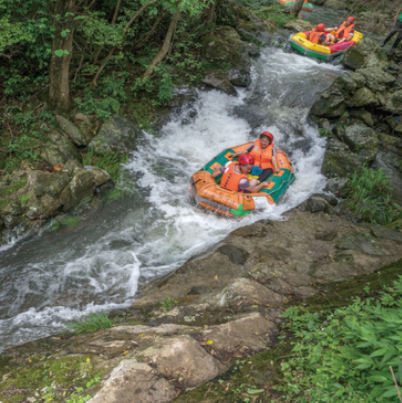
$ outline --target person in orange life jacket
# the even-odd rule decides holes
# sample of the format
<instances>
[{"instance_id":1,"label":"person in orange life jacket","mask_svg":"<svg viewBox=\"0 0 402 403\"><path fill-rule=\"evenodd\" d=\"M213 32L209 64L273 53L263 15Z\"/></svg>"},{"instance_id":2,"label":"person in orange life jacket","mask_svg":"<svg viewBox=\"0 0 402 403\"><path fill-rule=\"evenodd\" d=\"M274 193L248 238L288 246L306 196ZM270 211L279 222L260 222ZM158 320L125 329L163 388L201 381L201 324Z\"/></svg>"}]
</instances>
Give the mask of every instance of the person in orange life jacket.
<instances>
[{"instance_id":1,"label":"person in orange life jacket","mask_svg":"<svg viewBox=\"0 0 402 403\"><path fill-rule=\"evenodd\" d=\"M222 172L221 187L228 190L249 193L257 193L264 187L268 186L268 182L261 183L255 179L249 180L247 174L251 173L254 163L254 158L249 155L241 155L238 162L232 161L227 162L224 166L218 169L214 170L213 175L214 178L219 176Z\"/></svg>"},{"instance_id":2,"label":"person in orange life jacket","mask_svg":"<svg viewBox=\"0 0 402 403\"><path fill-rule=\"evenodd\" d=\"M355 21L354 17L350 16L340 25L341 26L326 29L326 32L336 31L335 38L337 43L348 41L352 39L354 35L354 21Z\"/></svg>"},{"instance_id":3,"label":"person in orange life jacket","mask_svg":"<svg viewBox=\"0 0 402 403\"><path fill-rule=\"evenodd\" d=\"M243 155L247 153L251 155L255 160L257 166L263 170L258 179L261 182L265 181L273 172L279 173L279 170L277 160L276 150L273 143L273 134L269 132L264 132L260 134L260 138L251 146L246 150L231 155L232 158Z\"/></svg>"},{"instance_id":4,"label":"person in orange life jacket","mask_svg":"<svg viewBox=\"0 0 402 403\"><path fill-rule=\"evenodd\" d=\"M316 26L316 28L311 30L309 35L307 39L311 42L315 44L317 44L325 46L329 46L329 45L334 43L335 39L334 35L324 33L326 32L325 25L321 23Z\"/></svg>"},{"instance_id":5,"label":"person in orange life jacket","mask_svg":"<svg viewBox=\"0 0 402 403\"><path fill-rule=\"evenodd\" d=\"M384 47L389 40L397 33L398 34L396 39L392 47L391 52L393 54L394 54L397 47L401 41L402 39L402 7L400 7L397 12L394 19L394 25L390 33L389 34L379 46Z\"/></svg>"}]
</instances>

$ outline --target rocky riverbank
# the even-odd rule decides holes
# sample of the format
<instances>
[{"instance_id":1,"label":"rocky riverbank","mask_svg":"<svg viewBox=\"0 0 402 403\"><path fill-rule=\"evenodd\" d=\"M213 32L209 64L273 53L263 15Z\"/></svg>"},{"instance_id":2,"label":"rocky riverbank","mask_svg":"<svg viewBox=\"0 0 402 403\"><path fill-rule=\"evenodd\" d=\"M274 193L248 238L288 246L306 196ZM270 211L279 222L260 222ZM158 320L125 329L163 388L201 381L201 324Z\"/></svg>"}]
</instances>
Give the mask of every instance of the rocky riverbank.
<instances>
[{"instance_id":1,"label":"rocky riverbank","mask_svg":"<svg viewBox=\"0 0 402 403\"><path fill-rule=\"evenodd\" d=\"M348 279L356 275L367 275L390 263L402 258L402 233L374 225L353 223L333 214L322 212L312 213L293 210L287 214L286 221L276 222L265 220L233 232L207 257L187 263L163 281L158 281L147 288L134 305L113 318L114 328L78 336L65 335L47 338L5 351L1 357L1 398L4 403L19 401L37 402L50 399L61 402L92 398L89 402L105 402L130 401L134 398L139 402L169 402L187 390L196 387L226 371L235 361L272 348L280 331L282 320L280 316L287 304L306 301L310 296L326 295L329 282Z\"/></svg>"}]
</instances>

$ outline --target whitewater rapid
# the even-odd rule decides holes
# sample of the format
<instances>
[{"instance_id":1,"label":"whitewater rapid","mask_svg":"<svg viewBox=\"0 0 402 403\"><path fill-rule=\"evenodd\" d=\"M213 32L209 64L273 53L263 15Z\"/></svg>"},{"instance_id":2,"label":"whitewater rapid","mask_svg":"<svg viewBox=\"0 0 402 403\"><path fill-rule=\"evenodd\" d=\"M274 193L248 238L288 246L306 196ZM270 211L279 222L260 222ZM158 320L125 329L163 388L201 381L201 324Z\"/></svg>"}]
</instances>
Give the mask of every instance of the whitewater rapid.
<instances>
[{"instance_id":1,"label":"whitewater rapid","mask_svg":"<svg viewBox=\"0 0 402 403\"><path fill-rule=\"evenodd\" d=\"M266 48L254 63L251 88L239 90L239 97L231 97L217 91L199 92L195 102L183 108L156 135L145 133L136 151L125 166L124 182L118 185L134 187L134 192L108 206L83 228L78 230L38 236L10 246L0 251L0 349L59 332L69 323L89 313L104 312L129 306L135 299L139 287L174 270L188 260L205 252L235 229L262 219L281 220L285 212L301 203L312 194L321 191L325 185L325 179L320 172L325 150L325 141L307 118L309 108L316 98L342 72L341 68L273 48ZM248 216L240 222L211 214L197 208L188 200L188 183L190 176L223 149L249 141L267 129L275 135L275 146L287 152L293 163L296 179L279 204L259 213Z\"/></svg>"}]
</instances>

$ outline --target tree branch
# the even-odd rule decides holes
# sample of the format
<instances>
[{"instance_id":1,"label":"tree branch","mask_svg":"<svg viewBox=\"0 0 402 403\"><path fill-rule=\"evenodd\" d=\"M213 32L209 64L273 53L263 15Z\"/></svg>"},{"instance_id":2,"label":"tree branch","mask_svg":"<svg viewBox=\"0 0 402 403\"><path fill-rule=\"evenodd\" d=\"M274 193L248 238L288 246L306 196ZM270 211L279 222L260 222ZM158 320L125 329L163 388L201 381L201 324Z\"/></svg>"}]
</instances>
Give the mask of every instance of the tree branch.
<instances>
[{"instance_id":1,"label":"tree branch","mask_svg":"<svg viewBox=\"0 0 402 403\"><path fill-rule=\"evenodd\" d=\"M151 30L146 33L144 37L139 40L134 46L134 49L138 49L141 48L144 43L148 41L155 31L157 27L163 18L166 14L166 10L165 12L160 14L160 15L155 22L152 27Z\"/></svg>"},{"instance_id":2,"label":"tree branch","mask_svg":"<svg viewBox=\"0 0 402 403\"><path fill-rule=\"evenodd\" d=\"M131 19L126 25L123 31L124 35L131 26L136 19L141 15L144 10L150 6L158 1L159 0L151 0L151 1L147 3L138 10ZM106 58L104 62L99 68L93 80L92 85L93 86L97 86L97 80L99 77L101 73L108 63L110 59L115 51L117 47L117 45L113 46Z\"/></svg>"},{"instance_id":3,"label":"tree branch","mask_svg":"<svg viewBox=\"0 0 402 403\"><path fill-rule=\"evenodd\" d=\"M174 33L176 29L177 24L180 17L180 13L181 12L177 11L172 20L169 26L164 42L161 49L152 62L142 77L144 79L150 76L154 71L154 67L163 60L166 56L169 50L170 44Z\"/></svg>"}]
</instances>

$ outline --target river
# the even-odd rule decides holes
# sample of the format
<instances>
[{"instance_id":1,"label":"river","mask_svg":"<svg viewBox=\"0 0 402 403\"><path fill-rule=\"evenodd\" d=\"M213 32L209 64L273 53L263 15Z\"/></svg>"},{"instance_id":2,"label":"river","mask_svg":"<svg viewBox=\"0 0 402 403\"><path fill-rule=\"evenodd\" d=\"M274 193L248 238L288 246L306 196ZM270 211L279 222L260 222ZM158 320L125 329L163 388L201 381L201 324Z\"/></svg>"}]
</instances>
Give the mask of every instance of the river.
<instances>
[{"instance_id":1,"label":"river","mask_svg":"<svg viewBox=\"0 0 402 403\"><path fill-rule=\"evenodd\" d=\"M341 72L343 68L268 46L257 60L253 60L252 85L247 89L239 90L239 97L230 97L217 91L199 92L196 101L181 110L156 135L146 134L135 153L125 167L125 182L136 189L132 194L105 206L83 225L74 230L45 233L16 242L0 251L0 348L5 348L59 332L69 323L86 314L94 312L105 312L128 306L134 301L139 288L148 282L176 269L187 260L205 252L235 229L263 218L281 220L284 212L296 206L312 194L321 191L325 185L325 179L320 172L325 149L325 141L307 118L309 108L317 97ZM249 141L266 129L274 134L276 147L285 150L292 160L297 178L278 205L240 221L219 217L196 208L188 199L188 181L192 174L224 148Z\"/></svg>"}]
</instances>

